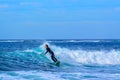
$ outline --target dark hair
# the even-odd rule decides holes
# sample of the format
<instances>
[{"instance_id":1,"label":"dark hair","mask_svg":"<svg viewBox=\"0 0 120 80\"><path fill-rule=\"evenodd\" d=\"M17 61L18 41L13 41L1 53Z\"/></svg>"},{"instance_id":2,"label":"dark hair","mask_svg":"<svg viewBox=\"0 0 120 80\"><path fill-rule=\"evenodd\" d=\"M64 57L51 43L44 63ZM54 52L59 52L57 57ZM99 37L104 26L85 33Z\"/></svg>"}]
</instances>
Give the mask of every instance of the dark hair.
<instances>
[{"instance_id":1,"label":"dark hair","mask_svg":"<svg viewBox=\"0 0 120 80\"><path fill-rule=\"evenodd\" d=\"M48 44L46 44L44 45L48 47Z\"/></svg>"}]
</instances>

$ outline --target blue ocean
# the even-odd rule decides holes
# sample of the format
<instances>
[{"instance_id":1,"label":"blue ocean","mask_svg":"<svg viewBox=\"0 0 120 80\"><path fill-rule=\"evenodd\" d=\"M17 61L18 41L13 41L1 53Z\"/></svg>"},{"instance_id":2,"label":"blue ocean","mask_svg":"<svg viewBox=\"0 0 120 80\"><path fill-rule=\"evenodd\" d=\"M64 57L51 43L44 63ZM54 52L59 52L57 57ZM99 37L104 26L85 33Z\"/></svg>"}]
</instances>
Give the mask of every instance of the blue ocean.
<instances>
[{"instance_id":1,"label":"blue ocean","mask_svg":"<svg viewBox=\"0 0 120 80\"><path fill-rule=\"evenodd\" d=\"M75 40L69 39L65 39L67 40L0 40L0 80L120 80L120 40L116 39L117 40L105 39L107 40L102 39L98 40L80 39ZM60 62L60 67L56 66L51 59L49 53L45 55L44 54L46 50L45 51L44 45L47 43L54 52L56 57L61 63Z\"/></svg>"}]
</instances>

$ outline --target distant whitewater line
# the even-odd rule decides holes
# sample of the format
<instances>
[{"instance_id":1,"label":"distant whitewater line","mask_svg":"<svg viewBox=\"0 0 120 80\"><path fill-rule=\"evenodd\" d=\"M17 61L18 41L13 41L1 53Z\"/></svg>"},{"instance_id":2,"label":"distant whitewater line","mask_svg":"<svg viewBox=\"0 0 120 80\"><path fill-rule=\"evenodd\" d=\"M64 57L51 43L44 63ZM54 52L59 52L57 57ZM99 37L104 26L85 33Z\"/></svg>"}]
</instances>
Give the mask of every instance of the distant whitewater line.
<instances>
[{"instance_id":1,"label":"distant whitewater line","mask_svg":"<svg viewBox=\"0 0 120 80\"><path fill-rule=\"evenodd\" d=\"M24 42L24 40L0 40L0 42Z\"/></svg>"},{"instance_id":2,"label":"distant whitewater line","mask_svg":"<svg viewBox=\"0 0 120 80\"><path fill-rule=\"evenodd\" d=\"M101 42L112 42L109 40L45 40L48 42L54 42L58 43L62 42L60 43L67 42L71 42L75 43L82 42L96 42L94 43Z\"/></svg>"}]
</instances>

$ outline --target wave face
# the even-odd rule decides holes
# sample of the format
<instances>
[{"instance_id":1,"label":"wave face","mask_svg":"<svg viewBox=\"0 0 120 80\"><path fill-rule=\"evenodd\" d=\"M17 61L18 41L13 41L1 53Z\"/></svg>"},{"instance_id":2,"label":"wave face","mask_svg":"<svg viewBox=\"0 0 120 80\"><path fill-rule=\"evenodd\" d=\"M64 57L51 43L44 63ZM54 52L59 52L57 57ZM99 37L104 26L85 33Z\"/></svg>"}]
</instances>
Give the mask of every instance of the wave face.
<instances>
[{"instance_id":1,"label":"wave face","mask_svg":"<svg viewBox=\"0 0 120 80\"><path fill-rule=\"evenodd\" d=\"M120 67L119 69L120 63L120 40L12 40L0 40L0 66L0 80L7 80L9 79L18 80L18 78L22 80L52 80L56 78L58 79L56 80L78 80L82 79L97 80L106 80L113 79L111 80L120 79ZM57 59L61 62L61 66L59 67L55 66L53 62L50 57L49 53L46 55L44 55L45 51L44 45L47 43L54 52ZM45 75L48 75L48 77L45 77Z\"/></svg>"},{"instance_id":2,"label":"wave face","mask_svg":"<svg viewBox=\"0 0 120 80\"><path fill-rule=\"evenodd\" d=\"M118 50L112 50L108 51L102 50L98 51L94 50L96 51L91 50L93 51L89 50L88 51L82 50L72 50L67 48L63 48L55 46L51 46L52 49L53 47L55 54L56 52L56 55L62 60L60 61L71 63L71 61L78 63L87 64L98 64L102 65L107 64L111 64L115 65L120 64L120 51Z\"/></svg>"}]
</instances>

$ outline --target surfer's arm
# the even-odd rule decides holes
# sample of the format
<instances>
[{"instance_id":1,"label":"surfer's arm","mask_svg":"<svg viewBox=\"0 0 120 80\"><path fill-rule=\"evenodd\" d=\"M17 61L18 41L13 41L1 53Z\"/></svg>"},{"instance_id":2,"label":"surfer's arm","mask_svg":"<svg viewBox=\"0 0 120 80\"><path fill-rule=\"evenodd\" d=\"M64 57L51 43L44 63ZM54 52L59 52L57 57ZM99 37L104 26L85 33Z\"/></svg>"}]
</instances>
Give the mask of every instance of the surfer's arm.
<instances>
[{"instance_id":1,"label":"surfer's arm","mask_svg":"<svg viewBox=\"0 0 120 80\"><path fill-rule=\"evenodd\" d=\"M45 53L45 56L48 52L48 49Z\"/></svg>"}]
</instances>

